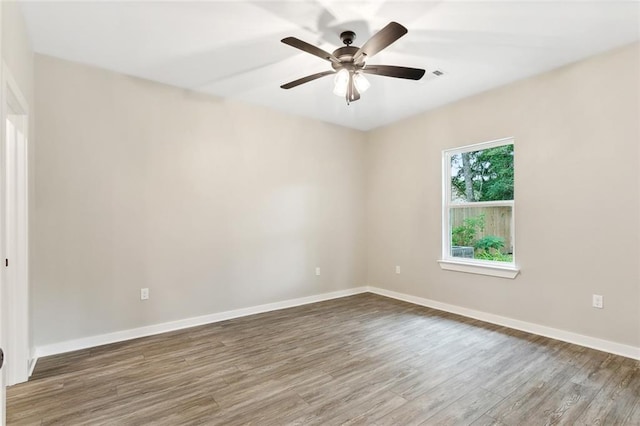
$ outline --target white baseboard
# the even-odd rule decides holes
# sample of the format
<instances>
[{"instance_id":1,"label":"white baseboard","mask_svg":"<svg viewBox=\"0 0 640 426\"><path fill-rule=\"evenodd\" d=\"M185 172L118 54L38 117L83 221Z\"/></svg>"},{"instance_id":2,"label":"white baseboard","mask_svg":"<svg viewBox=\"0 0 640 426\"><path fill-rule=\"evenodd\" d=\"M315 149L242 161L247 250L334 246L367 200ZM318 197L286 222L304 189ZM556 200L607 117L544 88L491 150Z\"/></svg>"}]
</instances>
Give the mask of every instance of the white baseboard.
<instances>
[{"instance_id":1,"label":"white baseboard","mask_svg":"<svg viewBox=\"0 0 640 426\"><path fill-rule=\"evenodd\" d=\"M32 356L30 360L29 361L28 373L28 377L31 377L36 366L37 360L38 362L38 357Z\"/></svg>"},{"instance_id":2,"label":"white baseboard","mask_svg":"<svg viewBox=\"0 0 640 426\"><path fill-rule=\"evenodd\" d=\"M634 359L640 360L640 348L580 334L497 315L419 297L370 286L366 289L372 293L391 298L451 313L526 332L610 353Z\"/></svg>"},{"instance_id":3,"label":"white baseboard","mask_svg":"<svg viewBox=\"0 0 640 426\"><path fill-rule=\"evenodd\" d=\"M227 320L240 317L355 295L367 292L447 312L530 333L635 359L640 360L640 348L532 323L449 304L393 291L370 286L364 286L349 289L300 298L217 313L191 318L94 336L77 339L36 347L30 365L30 376L35 366L38 358L148 336Z\"/></svg>"},{"instance_id":4,"label":"white baseboard","mask_svg":"<svg viewBox=\"0 0 640 426\"><path fill-rule=\"evenodd\" d=\"M367 286L354 288L267 304L217 313L175 321L152 325L66 341L47 345L37 346L33 358L35 360L40 357L64 353L143 337L227 320L235 318L319 302L367 292Z\"/></svg>"}]
</instances>

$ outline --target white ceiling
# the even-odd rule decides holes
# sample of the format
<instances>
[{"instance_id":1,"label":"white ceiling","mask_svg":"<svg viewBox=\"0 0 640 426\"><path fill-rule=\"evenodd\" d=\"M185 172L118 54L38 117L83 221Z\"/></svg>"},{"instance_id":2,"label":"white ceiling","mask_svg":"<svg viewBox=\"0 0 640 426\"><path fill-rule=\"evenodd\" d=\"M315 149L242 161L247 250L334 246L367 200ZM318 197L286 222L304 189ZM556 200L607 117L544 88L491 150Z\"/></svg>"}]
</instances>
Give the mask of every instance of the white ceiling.
<instances>
[{"instance_id":1,"label":"white ceiling","mask_svg":"<svg viewBox=\"0 0 640 426\"><path fill-rule=\"evenodd\" d=\"M377 0L354 2L329 0L169 2L164 1L92 2L22 2L22 7L35 52L97 66L126 74L228 98L232 98L362 130L369 130L482 91L533 75L640 39L640 3L636 1L445 1L407 1ZM285 36L294 36L330 51L340 46L339 32L352 29L357 35L354 45L359 46L392 19L408 27L409 33L367 62L371 64L399 65L428 69L421 82L367 75L372 85L359 101L347 106L345 100L332 94L332 77L326 77L289 90L280 89L279 85L306 75L331 69L328 62L280 43ZM437 69L445 75L437 78L430 72Z\"/></svg>"}]
</instances>

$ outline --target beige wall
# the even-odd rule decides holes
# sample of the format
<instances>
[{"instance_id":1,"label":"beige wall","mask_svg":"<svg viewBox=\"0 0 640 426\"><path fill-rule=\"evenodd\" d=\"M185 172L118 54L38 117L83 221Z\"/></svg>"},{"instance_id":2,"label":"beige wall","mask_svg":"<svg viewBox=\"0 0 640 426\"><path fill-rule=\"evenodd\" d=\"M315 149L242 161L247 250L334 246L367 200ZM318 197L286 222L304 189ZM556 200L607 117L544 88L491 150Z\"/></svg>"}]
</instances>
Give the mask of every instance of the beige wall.
<instances>
[{"instance_id":1,"label":"beige wall","mask_svg":"<svg viewBox=\"0 0 640 426\"><path fill-rule=\"evenodd\" d=\"M373 286L640 347L640 128L639 45L634 45L452 104L368 134L206 96L44 56L36 56L36 107L39 142L36 161L35 259L32 273L35 343L39 345L369 284ZM516 220L517 260L522 272L514 281L440 270L441 150L509 136L516 139ZM590 307L592 293L604 294L605 310ZM150 287L151 300L140 302L139 288ZM314 277L314 266L322 266L322 276ZM394 274L395 265L402 266L402 275Z\"/></svg>"},{"instance_id":2,"label":"beige wall","mask_svg":"<svg viewBox=\"0 0 640 426\"><path fill-rule=\"evenodd\" d=\"M365 206L364 133L194 93L98 69L36 55L36 93L37 129L40 139L36 161L36 260L32 279L36 346L50 343L365 285L364 210ZM138 295L142 287L150 288L150 300L141 303ZM315 266L322 267L322 276L315 276Z\"/></svg>"},{"instance_id":3,"label":"beige wall","mask_svg":"<svg viewBox=\"0 0 640 426\"><path fill-rule=\"evenodd\" d=\"M476 96L370 133L367 148L368 284L425 298L635 346L640 346L640 227L639 147L640 143L640 65L639 45L635 44L532 78ZM436 262L441 252L441 161L443 149L508 137L515 137L516 172L515 183L517 262L521 268L521 275L512 280L441 270ZM603 294L605 309L590 308L592 293ZM402 275L394 274L394 265L402 265Z\"/></svg>"},{"instance_id":4,"label":"beige wall","mask_svg":"<svg viewBox=\"0 0 640 426\"><path fill-rule=\"evenodd\" d=\"M34 56L27 33L25 23L21 12L18 3L14 1L2 1L0 4L2 8L2 56L3 60L8 67L27 100L32 104L34 92L33 74L34 60Z\"/></svg>"}]
</instances>

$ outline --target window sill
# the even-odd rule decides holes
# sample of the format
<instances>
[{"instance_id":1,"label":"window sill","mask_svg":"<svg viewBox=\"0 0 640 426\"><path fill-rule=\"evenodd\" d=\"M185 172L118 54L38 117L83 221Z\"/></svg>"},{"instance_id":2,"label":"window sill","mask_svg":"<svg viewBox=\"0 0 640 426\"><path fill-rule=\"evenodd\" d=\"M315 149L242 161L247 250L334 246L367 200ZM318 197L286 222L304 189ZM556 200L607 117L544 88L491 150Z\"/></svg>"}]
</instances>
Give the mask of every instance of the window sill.
<instances>
[{"instance_id":1,"label":"window sill","mask_svg":"<svg viewBox=\"0 0 640 426\"><path fill-rule=\"evenodd\" d=\"M481 264L447 259L448 260L438 260L441 269L445 270L461 272L475 274L492 276L504 278L514 279L520 271L517 267L510 265Z\"/></svg>"}]
</instances>

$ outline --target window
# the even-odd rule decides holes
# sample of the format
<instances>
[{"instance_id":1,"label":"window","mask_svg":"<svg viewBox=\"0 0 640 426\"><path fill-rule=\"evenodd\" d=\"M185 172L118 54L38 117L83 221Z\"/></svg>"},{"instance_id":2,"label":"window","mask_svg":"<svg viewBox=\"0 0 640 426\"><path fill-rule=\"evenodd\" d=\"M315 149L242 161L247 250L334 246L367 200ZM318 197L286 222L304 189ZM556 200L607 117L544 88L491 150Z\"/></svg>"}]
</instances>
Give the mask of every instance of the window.
<instances>
[{"instance_id":1,"label":"window","mask_svg":"<svg viewBox=\"0 0 640 426\"><path fill-rule=\"evenodd\" d=\"M514 211L514 145L513 138L509 138L443 151L443 251L440 265L444 269L514 278L518 272L515 266Z\"/></svg>"}]
</instances>

